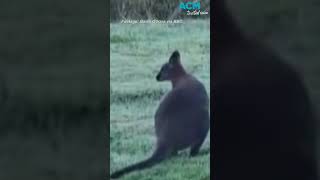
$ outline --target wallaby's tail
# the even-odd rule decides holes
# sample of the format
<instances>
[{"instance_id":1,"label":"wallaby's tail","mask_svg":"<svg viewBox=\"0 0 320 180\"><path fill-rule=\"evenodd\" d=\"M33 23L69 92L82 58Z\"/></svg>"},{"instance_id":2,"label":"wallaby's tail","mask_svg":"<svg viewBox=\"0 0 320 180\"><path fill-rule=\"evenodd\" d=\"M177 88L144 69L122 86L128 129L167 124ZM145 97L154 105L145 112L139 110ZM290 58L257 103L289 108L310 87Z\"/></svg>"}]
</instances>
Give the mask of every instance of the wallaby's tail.
<instances>
[{"instance_id":1,"label":"wallaby's tail","mask_svg":"<svg viewBox=\"0 0 320 180\"><path fill-rule=\"evenodd\" d=\"M125 174L129 173L136 170L140 170L151 167L156 164L160 162L165 159L165 155L164 151L160 151L160 149L157 149L153 154L152 156L147 159L137 163L124 168L115 172L110 175L110 177L114 179L114 178L118 178L124 175Z\"/></svg>"}]
</instances>

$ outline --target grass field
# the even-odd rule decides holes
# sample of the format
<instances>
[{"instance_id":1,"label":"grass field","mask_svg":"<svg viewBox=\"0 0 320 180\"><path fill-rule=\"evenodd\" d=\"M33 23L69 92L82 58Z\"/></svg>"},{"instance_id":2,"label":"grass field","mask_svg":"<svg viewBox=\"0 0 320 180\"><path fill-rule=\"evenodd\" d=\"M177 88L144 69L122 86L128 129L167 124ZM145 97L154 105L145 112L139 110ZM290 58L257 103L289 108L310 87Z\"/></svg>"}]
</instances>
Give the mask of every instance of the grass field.
<instances>
[{"instance_id":1,"label":"grass field","mask_svg":"<svg viewBox=\"0 0 320 180\"><path fill-rule=\"evenodd\" d=\"M4 103L2 96L2 85L0 81L0 180L26 179L43 180L71 180L104 179L108 170L107 155L109 154L106 123L108 119L106 115L108 87L108 56L106 52L107 22L108 7L105 0L92 2L77 0L64 1L60 0L51 2L36 0L15 2L6 0L0 2L0 79L6 79L5 88L9 95ZM165 26L154 25L142 26L127 25L111 24L111 71L110 75L111 83L110 95L111 109L111 163L111 171L143 159L151 153L154 141L153 124L153 115L160 98L170 87L169 83L159 83L155 81L155 75L174 49L179 49L187 69L203 81L209 92L209 23L204 21L191 21L184 24ZM272 46L304 75L317 111L320 112L320 45L320 26L318 19L320 7L316 0L281 0L281 7L278 0L266 1L260 0L231 1L242 26L248 33L257 35L258 39L264 40ZM154 168L127 176L123 179L162 179L166 180L185 179L209 179L209 139L207 139L200 156L190 159L185 152L173 159L164 162Z\"/></svg>"},{"instance_id":2,"label":"grass field","mask_svg":"<svg viewBox=\"0 0 320 180\"><path fill-rule=\"evenodd\" d=\"M110 169L112 173L115 170L143 159L151 155L155 141L154 130L154 121L153 117L161 96L171 88L169 82L160 83L155 81L155 76L160 69L161 65L167 61L172 52L176 49L180 51L182 58L182 62L188 71L192 73L204 83L209 93L210 89L210 36L209 27L210 25L208 20L194 21L185 21L181 24L168 25L150 24L140 24L132 25L115 23L111 24L110 47L110 83L111 87L110 98ZM191 179L200 180L209 179L210 175L210 137L208 137L201 150L202 154L193 158L188 157L187 151L181 152L181 155L166 161L148 170L133 173L123 178L129 180L180 180Z\"/></svg>"}]
</instances>

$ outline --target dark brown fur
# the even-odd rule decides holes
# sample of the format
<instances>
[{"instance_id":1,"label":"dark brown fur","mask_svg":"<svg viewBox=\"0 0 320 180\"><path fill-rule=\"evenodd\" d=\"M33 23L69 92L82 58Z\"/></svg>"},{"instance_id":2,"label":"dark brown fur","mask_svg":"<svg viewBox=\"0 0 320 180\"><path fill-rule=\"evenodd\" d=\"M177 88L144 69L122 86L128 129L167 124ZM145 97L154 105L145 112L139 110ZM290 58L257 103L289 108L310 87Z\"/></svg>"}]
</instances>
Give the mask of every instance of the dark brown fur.
<instances>
[{"instance_id":1,"label":"dark brown fur","mask_svg":"<svg viewBox=\"0 0 320 180\"><path fill-rule=\"evenodd\" d=\"M179 151L187 148L191 148L190 153L191 156L198 154L200 148L208 132L210 124L209 121L209 102L207 94L203 84L194 77L185 71L180 61L180 55L178 51L175 51L171 56L168 63L164 64L156 78L160 81L170 80L172 84L172 88L163 98L155 114L155 130L157 139L156 148L152 156L146 160L127 167L112 174L110 178L117 178L125 174L135 170L138 170L150 167L170 156L175 154Z\"/></svg>"},{"instance_id":2,"label":"dark brown fur","mask_svg":"<svg viewBox=\"0 0 320 180\"><path fill-rule=\"evenodd\" d=\"M212 30L213 70L212 87L214 123L213 136L214 143L213 166L213 177L217 180L233 180L237 179L252 180L317 180L316 150L315 143L315 129L316 123L309 97L302 79L294 69L271 51L257 42L246 37L239 29L227 11L223 0L214 0L213 5Z\"/></svg>"}]
</instances>

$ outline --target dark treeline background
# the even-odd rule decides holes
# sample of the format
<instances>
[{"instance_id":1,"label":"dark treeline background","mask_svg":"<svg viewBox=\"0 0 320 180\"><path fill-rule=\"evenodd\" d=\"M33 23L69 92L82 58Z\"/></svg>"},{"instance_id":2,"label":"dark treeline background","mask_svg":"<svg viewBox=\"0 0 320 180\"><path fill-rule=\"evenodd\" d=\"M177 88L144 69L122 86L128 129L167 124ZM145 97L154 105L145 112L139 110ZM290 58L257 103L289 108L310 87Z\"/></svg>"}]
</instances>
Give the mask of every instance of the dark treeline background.
<instances>
[{"instance_id":1,"label":"dark treeline background","mask_svg":"<svg viewBox=\"0 0 320 180\"><path fill-rule=\"evenodd\" d=\"M159 19L163 20L181 18L189 18L191 17L184 15L187 13L180 13L181 11L179 7L180 2L201 2L201 11L208 11L210 15L210 0L203 0L199 1L189 0L135 0L111 0L110 17L110 21L115 21L121 19ZM208 14L203 16L197 16L196 18L208 18ZM194 15L192 18L195 18Z\"/></svg>"},{"instance_id":2,"label":"dark treeline background","mask_svg":"<svg viewBox=\"0 0 320 180\"><path fill-rule=\"evenodd\" d=\"M27 179L37 179L41 180L54 179L78 180L83 179L104 179L107 173L108 139L108 118L107 111L108 105L107 92L109 71L108 62L107 34L108 28L108 9L106 1L82 1L77 0L61 1L44 1L40 0L20 1L2 0L0 4L0 153L0 180Z\"/></svg>"}]
</instances>

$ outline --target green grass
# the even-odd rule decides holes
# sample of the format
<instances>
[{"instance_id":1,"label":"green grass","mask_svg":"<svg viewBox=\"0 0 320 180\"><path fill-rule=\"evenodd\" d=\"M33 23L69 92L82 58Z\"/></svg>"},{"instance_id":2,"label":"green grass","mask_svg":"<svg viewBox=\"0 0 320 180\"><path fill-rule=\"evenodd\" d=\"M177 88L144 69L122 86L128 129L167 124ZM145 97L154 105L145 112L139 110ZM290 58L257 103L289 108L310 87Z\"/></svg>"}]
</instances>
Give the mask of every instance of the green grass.
<instances>
[{"instance_id":1,"label":"green grass","mask_svg":"<svg viewBox=\"0 0 320 180\"><path fill-rule=\"evenodd\" d=\"M181 24L172 25L146 24L140 24L132 25L115 23L111 24L110 45L110 85L111 87L110 94L110 171L112 172L125 166L144 159L148 157L152 153L155 141L154 128L154 121L153 117L161 96L171 88L169 82L160 83L155 81L155 76L160 69L161 65L167 61L172 52L176 49L180 51L182 58L182 62L188 71L192 73L204 83L209 93L210 89L210 44L209 20L192 21L188 20ZM164 180L209 179L210 175L210 138L208 137L201 150L202 154L193 158L188 157L188 151L184 151L178 156L168 160L150 169L130 174L122 178L129 180Z\"/></svg>"},{"instance_id":2,"label":"green grass","mask_svg":"<svg viewBox=\"0 0 320 180\"><path fill-rule=\"evenodd\" d=\"M105 144L108 140L103 124L106 119L108 84L109 75L105 50L106 29L106 1L96 1L89 3L77 0L64 1L60 0L50 2L38 0L18 2L6 0L0 2L0 65L0 72L4 77L9 95L7 102L3 103L0 96L0 141L0 180L29 179L59 179L63 180L102 179L109 169L106 158L108 151ZM187 69L203 81L209 92L209 24L204 21L192 21L185 24L166 26L152 25L143 26L126 25L126 29L120 24L111 24L111 91L111 171L143 159L151 153L154 141L153 124L153 115L160 98L171 86L167 83L155 83L155 75L174 49L179 49ZM320 39L318 34L320 27L318 20L320 7L315 0L300 1L283 0L280 7L278 0L267 1L243 0L232 2L243 28L248 32L267 42L291 63L295 64L305 78L318 112L320 112L320 86L319 82L320 56L319 45ZM208 180L209 170L209 154L189 159L185 151L181 155L149 170L134 173L125 179L186 179L196 179L195 175ZM42 123L60 123L58 127L51 127L50 132L40 133ZM209 149L209 138L202 149L206 153ZM69 126L64 135L60 132L65 123ZM268 36L263 36L266 29ZM29 133L21 134L26 129Z\"/></svg>"}]
</instances>

